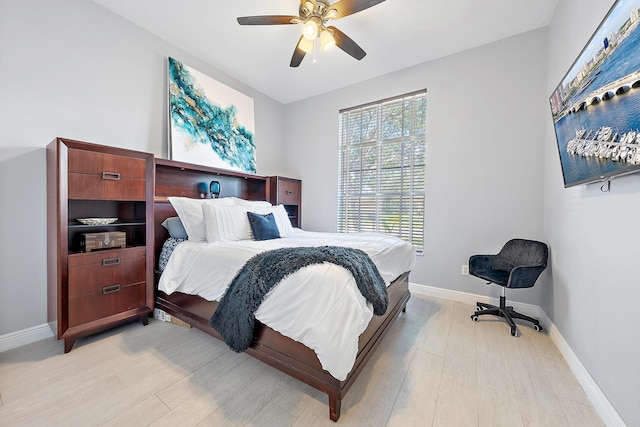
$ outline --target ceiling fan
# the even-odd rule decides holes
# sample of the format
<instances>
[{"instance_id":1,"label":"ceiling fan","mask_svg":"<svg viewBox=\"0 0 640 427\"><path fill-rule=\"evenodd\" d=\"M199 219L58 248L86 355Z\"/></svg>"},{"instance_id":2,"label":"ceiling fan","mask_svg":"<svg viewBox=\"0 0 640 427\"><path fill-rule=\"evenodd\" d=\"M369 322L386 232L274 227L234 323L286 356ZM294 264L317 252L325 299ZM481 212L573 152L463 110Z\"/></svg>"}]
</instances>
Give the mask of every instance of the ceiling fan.
<instances>
[{"instance_id":1,"label":"ceiling fan","mask_svg":"<svg viewBox=\"0 0 640 427\"><path fill-rule=\"evenodd\" d=\"M302 34L296 45L290 64L291 67L298 67L306 54L312 52L316 38L320 39L321 47L325 49L335 45L356 59L361 60L367 53L349 37L334 26L326 26L329 20L342 18L378 4L386 0L339 0L331 5L328 0L300 0L299 16L278 15L237 17L239 25L264 25L303 24Z\"/></svg>"}]
</instances>

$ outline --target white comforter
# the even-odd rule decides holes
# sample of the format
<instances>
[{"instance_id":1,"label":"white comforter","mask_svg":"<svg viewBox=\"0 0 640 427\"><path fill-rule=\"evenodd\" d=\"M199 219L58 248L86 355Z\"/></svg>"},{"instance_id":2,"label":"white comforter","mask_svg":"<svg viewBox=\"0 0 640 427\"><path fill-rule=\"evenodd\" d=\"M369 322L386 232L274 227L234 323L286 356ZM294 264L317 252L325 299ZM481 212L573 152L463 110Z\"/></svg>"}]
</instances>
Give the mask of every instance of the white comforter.
<instances>
[{"instance_id":1,"label":"white comforter","mask_svg":"<svg viewBox=\"0 0 640 427\"><path fill-rule=\"evenodd\" d=\"M325 263L303 268L286 278L269 292L255 315L259 321L284 335L302 343L315 351L324 369L338 380L343 380L352 369L357 353L359 336L366 328L373 315L373 309L359 291L351 274L344 268L333 264ZM213 243L184 241L178 245L171 256L160 279L158 288L168 294L176 292L198 295L208 300L220 300L229 284L246 261L257 253L282 247L311 246L343 246L361 249L371 257L387 285L402 273L413 269L415 254L413 246L395 237L377 233L322 233L308 232L296 229L293 234L285 238L263 241L249 240Z\"/></svg>"}]
</instances>

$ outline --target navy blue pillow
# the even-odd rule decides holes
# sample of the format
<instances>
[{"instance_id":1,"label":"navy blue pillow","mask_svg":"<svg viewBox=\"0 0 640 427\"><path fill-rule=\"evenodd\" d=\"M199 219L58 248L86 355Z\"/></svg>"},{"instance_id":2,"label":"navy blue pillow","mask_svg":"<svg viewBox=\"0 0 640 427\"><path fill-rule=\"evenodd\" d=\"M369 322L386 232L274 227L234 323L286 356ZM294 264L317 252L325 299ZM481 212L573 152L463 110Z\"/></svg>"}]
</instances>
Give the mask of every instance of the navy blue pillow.
<instances>
[{"instance_id":1,"label":"navy blue pillow","mask_svg":"<svg viewBox=\"0 0 640 427\"><path fill-rule=\"evenodd\" d=\"M251 212L247 212L251 228L254 236L254 240L269 240L279 238L281 237L274 217L272 213L269 213L264 215Z\"/></svg>"}]
</instances>

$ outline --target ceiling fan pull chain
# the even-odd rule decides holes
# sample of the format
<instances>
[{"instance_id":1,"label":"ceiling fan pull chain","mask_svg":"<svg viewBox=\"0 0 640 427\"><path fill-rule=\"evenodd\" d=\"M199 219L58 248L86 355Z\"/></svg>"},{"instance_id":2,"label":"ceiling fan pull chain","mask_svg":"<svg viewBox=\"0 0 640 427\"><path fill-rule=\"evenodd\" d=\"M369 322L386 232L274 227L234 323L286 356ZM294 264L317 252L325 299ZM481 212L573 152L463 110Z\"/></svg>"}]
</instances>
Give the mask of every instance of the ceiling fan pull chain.
<instances>
[{"instance_id":1,"label":"ceiling fan pull chain","mask_svg":"<svg viewBox=\"0 0 640 427\"><path fill-rule=\"evenodd\" d=\"M313 47L313 61L311 62L316 63L316 40L318 39L314 40Z\"/></svg>"}]
</instances>

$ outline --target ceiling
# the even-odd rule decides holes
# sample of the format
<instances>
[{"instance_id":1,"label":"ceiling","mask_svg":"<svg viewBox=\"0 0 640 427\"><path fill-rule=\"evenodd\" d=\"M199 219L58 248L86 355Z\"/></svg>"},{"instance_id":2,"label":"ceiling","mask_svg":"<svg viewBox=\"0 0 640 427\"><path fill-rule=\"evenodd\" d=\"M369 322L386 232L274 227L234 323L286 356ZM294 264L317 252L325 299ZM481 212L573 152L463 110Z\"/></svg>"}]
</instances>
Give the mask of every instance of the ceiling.
<instances>
[{"instance_id":1,"label":"ceiling","mask_svg":"<svg viewBox=\"0 0 640 427\"><path fill-rule=\"evenodd\" d=\"M99 4L165 40L194 55L211 65L277 101L286 104L327 92L394 71L502 39L548 25L559 0L387 0L375 6L331 23L358 43L368 53L361 61L357 61L338 48L317 52L315 64L312 54L308 54L297 69L289 67L290 60L301 32L302 25L240 26L235 19L240 16L263 15L298 15L299 0L179 0L93 0Z\"/></svg>"}]
</instances>

